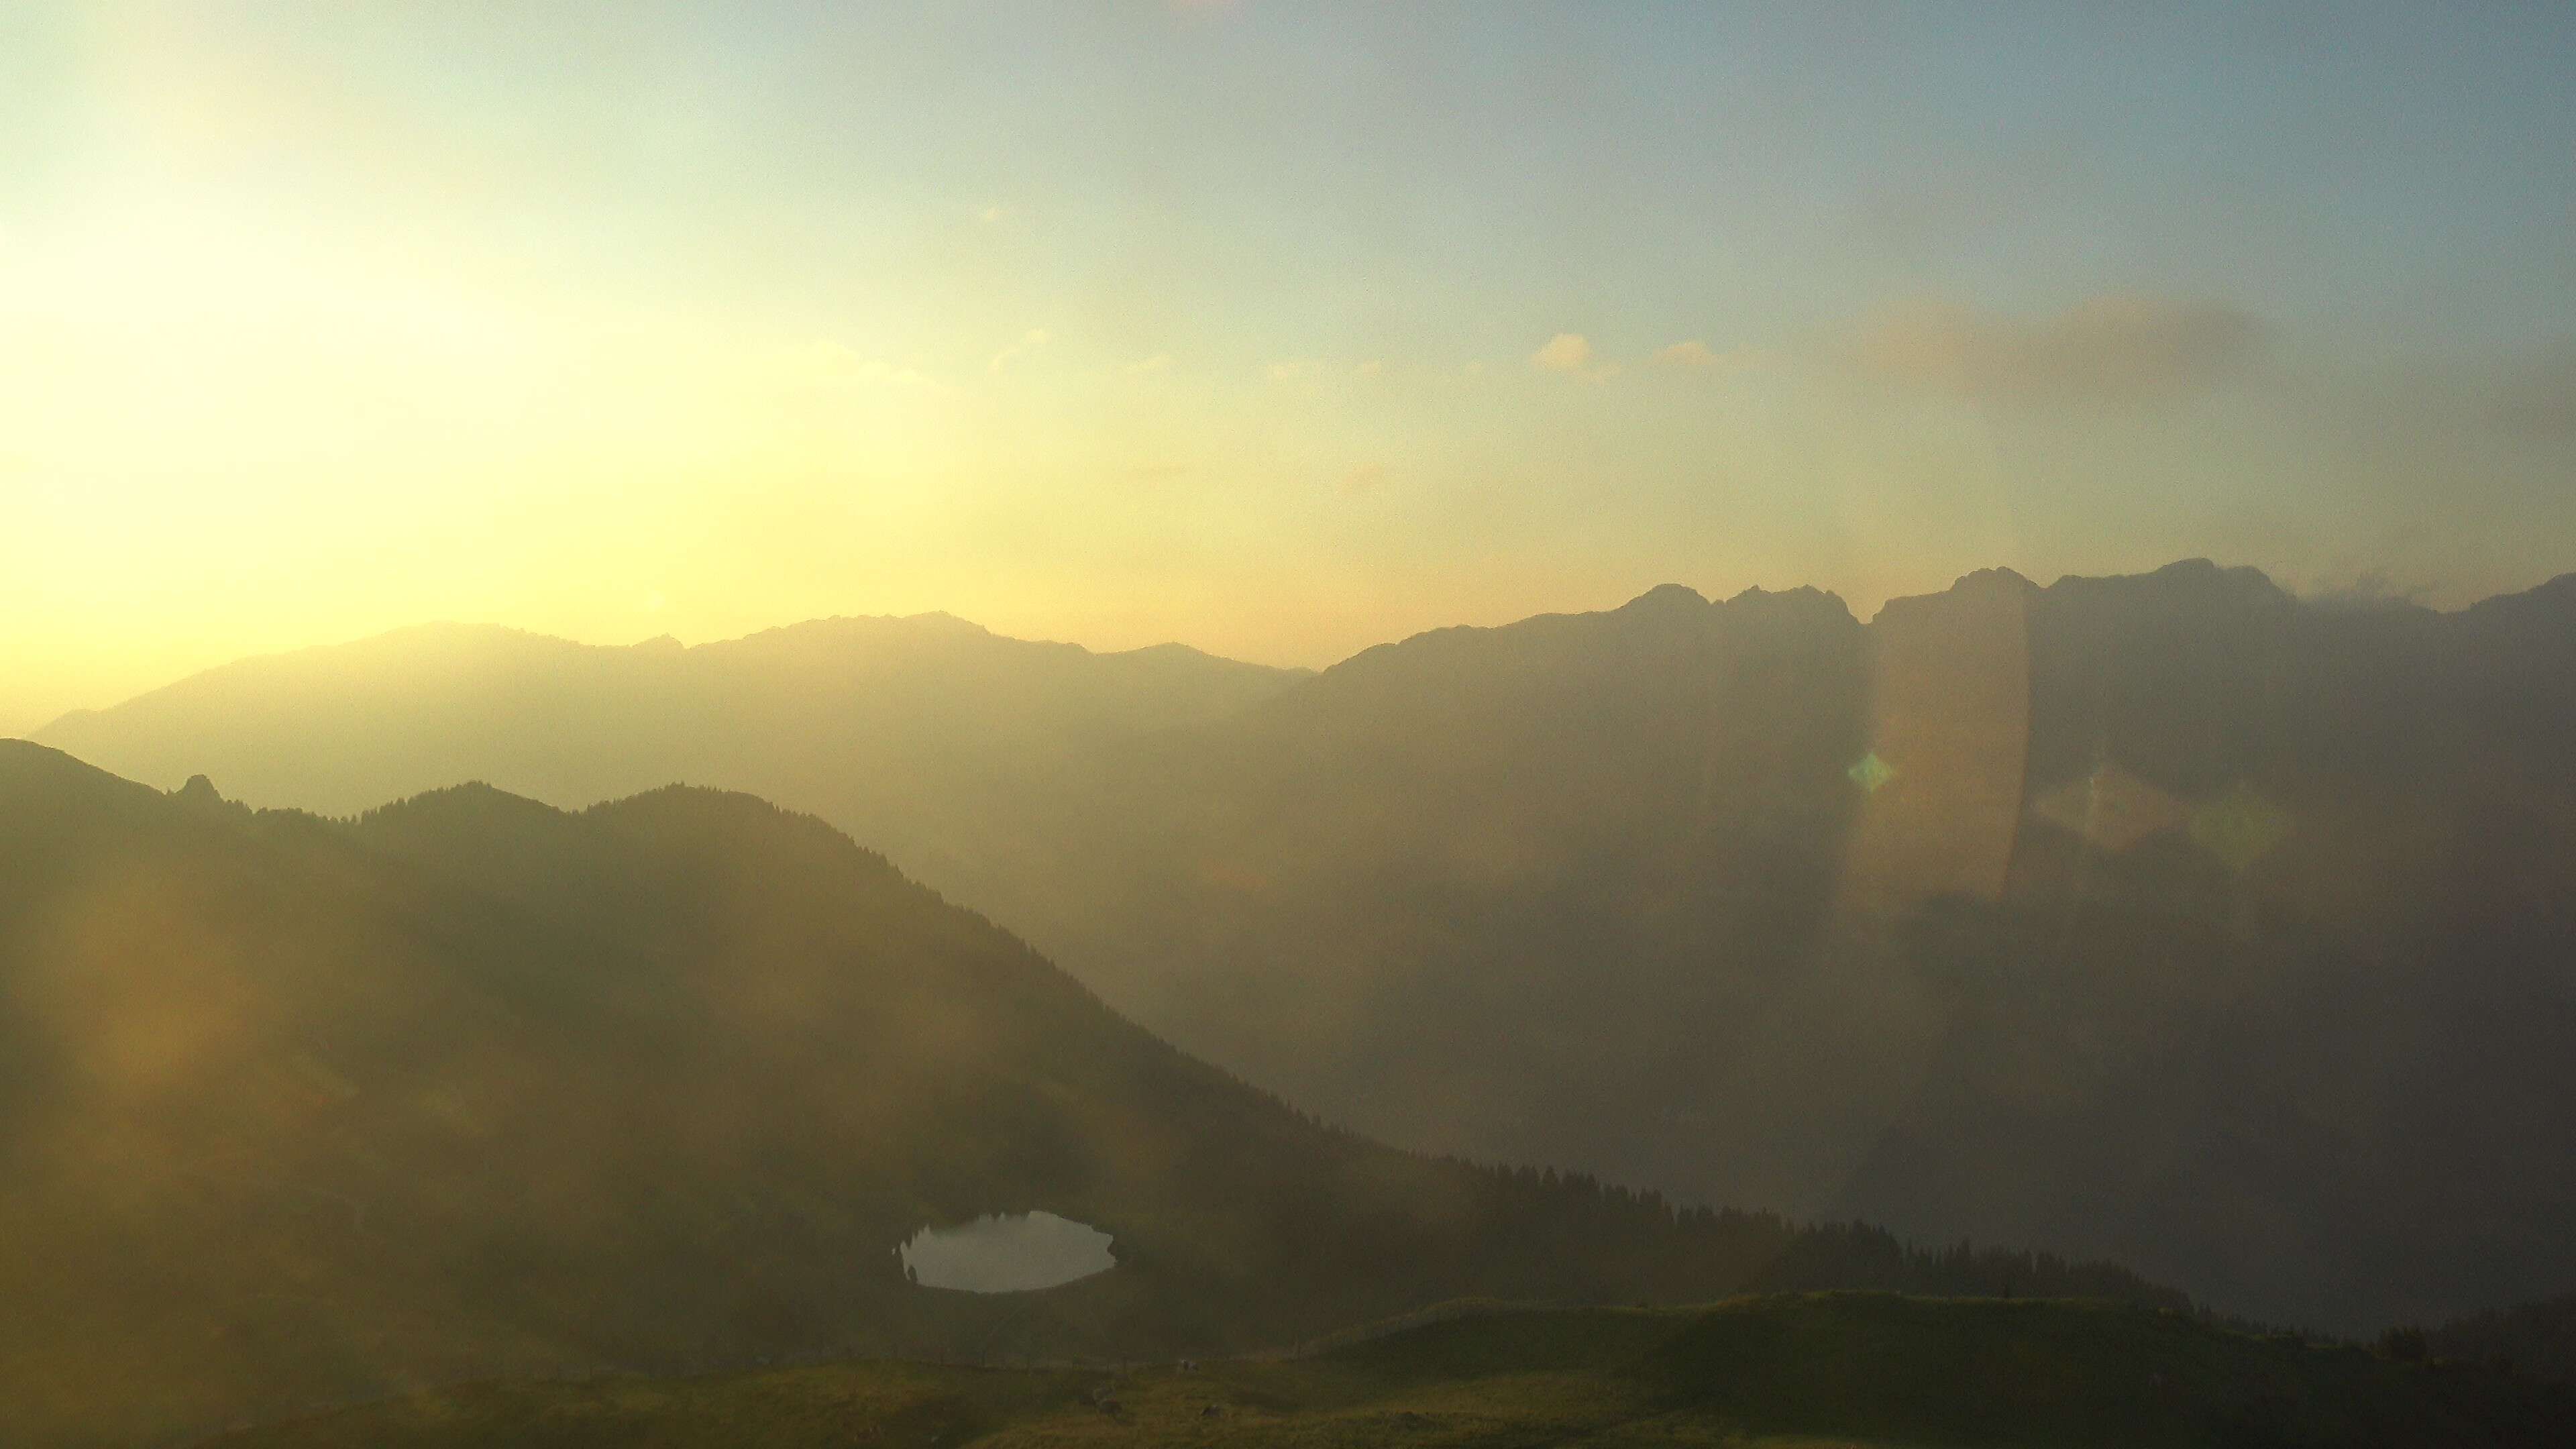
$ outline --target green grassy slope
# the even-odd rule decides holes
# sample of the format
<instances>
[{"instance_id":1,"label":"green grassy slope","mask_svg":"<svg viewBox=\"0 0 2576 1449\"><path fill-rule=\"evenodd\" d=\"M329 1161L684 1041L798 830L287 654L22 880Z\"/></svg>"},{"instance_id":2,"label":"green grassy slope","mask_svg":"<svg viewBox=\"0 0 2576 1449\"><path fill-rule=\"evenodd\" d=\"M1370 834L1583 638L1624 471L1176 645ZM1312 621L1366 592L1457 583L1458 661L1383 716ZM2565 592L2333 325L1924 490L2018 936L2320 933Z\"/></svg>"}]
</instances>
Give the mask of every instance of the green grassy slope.
<instances>
[{"instance_id":1,"label":"green grassy slope","mask_svg":"<svg viewBox=\"0 0 2576 1449\"><path fill-rule=\"evenodd\" d=\"M348 1410L225 1437L220 1449L441 1449L446 1446L673 1449L720 1445L1351 1445L1811 1445L2378 1446L2563 1443L2576 1428L2576 1401L2565 1390L2467 1365L2392 1363L2357 1349L2230 1333L2175 1314L2089 1303L1824 1294L1746 1298L1694 1309L1511 1310L1464 1316L1298 1359L1129 1370L989 1370L875 1362L685 1380L479 1387Z\"/></svg>"}]
</instances>

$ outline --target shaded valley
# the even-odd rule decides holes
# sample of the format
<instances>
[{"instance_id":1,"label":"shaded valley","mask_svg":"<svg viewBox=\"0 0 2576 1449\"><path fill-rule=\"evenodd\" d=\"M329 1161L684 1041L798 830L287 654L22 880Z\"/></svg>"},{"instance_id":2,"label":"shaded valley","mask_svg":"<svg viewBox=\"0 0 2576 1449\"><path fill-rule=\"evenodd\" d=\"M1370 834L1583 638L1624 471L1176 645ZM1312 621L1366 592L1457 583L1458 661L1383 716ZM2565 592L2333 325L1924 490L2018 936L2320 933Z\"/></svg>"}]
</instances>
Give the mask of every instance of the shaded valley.
<instances>
[{"instance_id":1,"label":"shaded valley","mask_svg":"<svg viewBox=\"0 0 2576 1449\"><path fill-rule=\"evenodd\" d=\"M697 1370L845 1353L992 1361L1164 1358L1276 1347L1464 1294L1559 1302L1691 1301L1764 1286L2099 1295L2177 1307L2183 1300L2124 1271L2000 1251L1914 1252L1879 1230L1710 1211L1553 1172L1495 1170L1397 1151L1322 1124L1147 1035L1007 933L921 887L825 824L740 795L674 787L572 815L479 785L432 793L344 822L229 803L202 781L166 795L25 742L0 743L0 1269L0 1442L126 1443L464 1379ZM897 1249L923 1227L1040 1209L1111 1235L1115 1266L1037 1293L963 1293L910 1282Z\"/></svg>"}]
</instances>

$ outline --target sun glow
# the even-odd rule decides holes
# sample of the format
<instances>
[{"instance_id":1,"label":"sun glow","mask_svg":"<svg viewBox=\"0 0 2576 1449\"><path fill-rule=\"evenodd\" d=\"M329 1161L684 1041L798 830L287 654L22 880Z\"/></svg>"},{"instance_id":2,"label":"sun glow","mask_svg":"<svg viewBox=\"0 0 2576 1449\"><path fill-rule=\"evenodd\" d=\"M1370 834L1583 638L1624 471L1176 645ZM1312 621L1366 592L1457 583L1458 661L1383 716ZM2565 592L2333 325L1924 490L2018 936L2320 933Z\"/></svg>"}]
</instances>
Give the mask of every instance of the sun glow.
<instances>
[{"instance_id":1,"label":"sun glow","mask_svg":"<svg viewBox=\"0 0 2576 1449\"><path fill-rule=\"evenodd\" d=\"M1616 603L1657 582L1831 586L1861 609L1999 563L2042 577L2223 554L2312 589L2374 584L2460 601L2554 573L2576 523L2546 505L2566 458L2530 332L2427 316L2360 346L2335 331L2304 245L2263 266L2267 235L2306 235L2296 193L2215 220L2129 183L2025 169L1985 134L1926 134L1907 163L1786 125L1783 87L1877 97L1870 58L1789 29L1752 46L1622 21L1448 37L1453 20L1332 26L1255 6L1044 15L1044 44L995 18L649 10L604 37L565 12L499 28L445 7L389 5L286 17L106 3L33 7L0 43L0 611L40 623L0 639L0 729L114 698L220 658L439 618L491 619L607 643L665 631L705 639L820 614L948 609L1008 630L1114 647L1178 639L1225 653L1311 666L1422 627ZM2142 256L2108 220L2145 207L2170 220L2172 258ZM2274 171L2314 166L2278 128L2247 120ZM1963 237L2014 261L2009 278L1941 262ZM2149 145L2108 100L2064 124ZM2498 237L2522 234L2521 199L2488 199ZM2390 438L2357 457L2348 421L2365 414ZM1425 84L1462 129L1417 125ZM2418 359L2483 350L2495 361L2440 373ZM1680 50L1722 58L1686 76L1654 59ZM2272 277L2239 296L2211 277Z\"/></svg>"}]
</instances>

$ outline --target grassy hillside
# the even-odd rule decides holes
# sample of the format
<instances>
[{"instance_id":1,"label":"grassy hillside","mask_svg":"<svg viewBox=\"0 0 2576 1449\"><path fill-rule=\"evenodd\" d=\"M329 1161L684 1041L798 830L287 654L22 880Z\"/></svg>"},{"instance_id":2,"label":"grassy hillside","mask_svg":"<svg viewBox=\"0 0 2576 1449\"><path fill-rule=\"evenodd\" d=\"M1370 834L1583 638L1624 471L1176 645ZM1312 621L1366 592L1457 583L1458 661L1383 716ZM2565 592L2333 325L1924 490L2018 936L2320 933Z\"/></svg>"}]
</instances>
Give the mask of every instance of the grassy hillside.
<instances>
[{"instance_id":1,"label":"grassy hillside","mask_svg":"<svg viewBox=\"0 0 2576 1449\"><path fill-rule=\"evenodd\" d=\"M2475 1366L2391 1363L2360 1350L2233 1334L2181 1316L2092 1304L1833 1294L1753 1298L1694 1309L1499 1311L1455 1318L1299 1359L1111 1370L1000 1371L867 1362L685 1380L475 1387L334 1413L224 1437L220 1449L401 1449L769 1446L1281 1445L1312 1449L1381 1445L2034 1446L2340 1446L2544 1445L2576 1432L2576 1397Z\"/></svg>"}]
</instances>

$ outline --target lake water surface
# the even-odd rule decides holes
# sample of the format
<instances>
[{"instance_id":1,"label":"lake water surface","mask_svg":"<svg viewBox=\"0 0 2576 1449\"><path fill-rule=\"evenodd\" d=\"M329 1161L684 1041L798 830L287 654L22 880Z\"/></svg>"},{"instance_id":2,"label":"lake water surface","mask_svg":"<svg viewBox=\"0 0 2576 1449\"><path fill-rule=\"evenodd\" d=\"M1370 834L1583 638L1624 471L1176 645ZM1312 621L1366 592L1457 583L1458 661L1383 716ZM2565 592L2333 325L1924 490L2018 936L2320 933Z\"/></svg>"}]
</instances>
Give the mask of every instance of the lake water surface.
<instances>
[{"instance_id":1,"label":"lake water surface","mask_svg":"<svg viewBox=\"0 0 2576 1449\"><path fill-rule=\"evenodd\" d=\"M987 1293L1026 1291L1052 1287L1094 1275L1115 1266L1110 1235L1047 1211L987 1216L949 1227L924 1227L896 1250L911 1277L923 1286Z\"/></svg>"}]
</instances>

